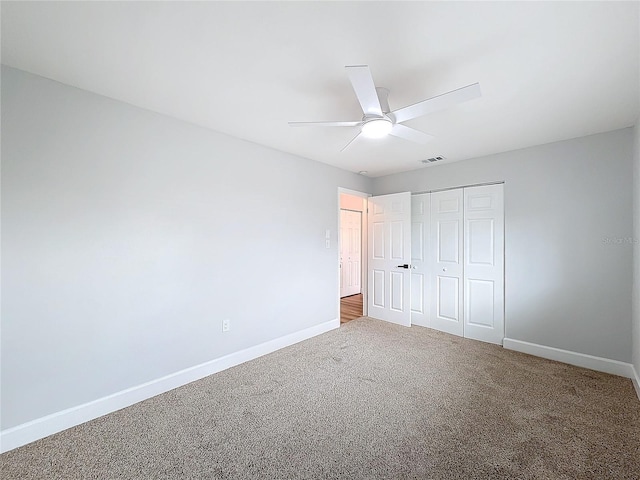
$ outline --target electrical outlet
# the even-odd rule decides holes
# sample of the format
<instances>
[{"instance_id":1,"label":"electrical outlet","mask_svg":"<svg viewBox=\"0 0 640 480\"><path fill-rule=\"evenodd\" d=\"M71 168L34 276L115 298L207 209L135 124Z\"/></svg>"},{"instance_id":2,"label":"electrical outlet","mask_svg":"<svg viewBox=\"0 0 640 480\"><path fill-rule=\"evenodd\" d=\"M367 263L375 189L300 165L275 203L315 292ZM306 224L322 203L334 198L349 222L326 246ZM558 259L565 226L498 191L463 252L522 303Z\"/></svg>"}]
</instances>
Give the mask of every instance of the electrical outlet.
<instances>
[{"instance_id":1,"label":"electrical outlet","mask_svg":"<svg viewBox=\"0 0 640 480\"><path fill-rule=\"evenodd\" d=\"M228 332L230 329L230 319L224 319L222 323L222 331L224 332Z\"/></svg>"}]
</instances>

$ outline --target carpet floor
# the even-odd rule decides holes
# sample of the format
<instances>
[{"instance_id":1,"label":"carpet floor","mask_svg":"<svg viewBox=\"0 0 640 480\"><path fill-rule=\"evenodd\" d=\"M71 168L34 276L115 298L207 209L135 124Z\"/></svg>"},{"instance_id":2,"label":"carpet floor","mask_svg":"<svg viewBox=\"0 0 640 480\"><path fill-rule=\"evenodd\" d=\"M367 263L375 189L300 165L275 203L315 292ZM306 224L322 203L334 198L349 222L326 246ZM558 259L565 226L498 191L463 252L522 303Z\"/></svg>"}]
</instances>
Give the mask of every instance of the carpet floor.
<instances>
[{"instance_id":1,"label":"carpet floor","mask_svg":"<svg viewBox=\"0 0 640 480\"><path fill-rule=\"evenodd\" d=\"M1 455L1 479L149 478L232 479L599 479L640 479L640 403L629 380L505 350L500 347L457 337L420 327L406 328L365 318L348 322L340 328L222 372Z\"/></svg>"}]
</instances>

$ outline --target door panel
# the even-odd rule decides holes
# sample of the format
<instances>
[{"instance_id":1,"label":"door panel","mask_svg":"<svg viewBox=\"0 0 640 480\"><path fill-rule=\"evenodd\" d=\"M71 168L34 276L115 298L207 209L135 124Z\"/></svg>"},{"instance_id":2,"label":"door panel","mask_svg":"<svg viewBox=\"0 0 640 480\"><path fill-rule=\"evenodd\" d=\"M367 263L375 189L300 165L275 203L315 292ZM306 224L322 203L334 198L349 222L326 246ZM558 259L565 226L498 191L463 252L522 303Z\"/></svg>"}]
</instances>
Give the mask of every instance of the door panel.
<instances>
[{"instance_id":1,"label":"door panel","mask_svg":"<svg viewBox=\"0 0 640 480\"><path fill-rule=\"evenodd\" d=\"M415 323L414 318L414 313L420 314L424 314L425 306L424 285L424 274L411 273L411 301L412 323L413 325Z\"/></svg>"},{"instance_id":2,"label":"door panel","mask_svg":"<svg viewBox=\"0 0 640 480\"><path fill-rule=\"evenodd\" d=\"M390 223L390 233L391 255L391 259L400 261L404 259L406 254L404 241L403 236L404 226L402 221L396 221Z\"/></svg>"},{"instance_id":3,"label":"door panel","mask_svg":"<svg viewBox=\"0 0 640 480\"><path fill-rule=\"evenodd\" d=\"M438 261L441 263L459 264L460 249L458 248L459 244L460 222L456 220L452 220L450 221L440 221L437 223L438 231L437 251L438 257Z\"/></svg>"},{"instance_id":4,"label":"door panel","mask_svg":"<svg viewBox=\"0 0 640 480\"><path fill-rule=\"evenodd\" d=\"M493 343L501 344L504 337L504 222L503 185L495 185L464 188L465 215L464 286L464 333L466 337Z\"/></svg>"},{"instance_id":5,"label":"door panel","mask_svg":"<svg viewBox=\"0 0 640 480\"><path fill-rule=\"evenodd\" d=\"M390 271L391 289L391 293L390 297L391 301L390 309L399 312L404 312L404 295L403 295L405 286L404 283L404 276L402 272Z\"/></svg>"},{"instance_id":6,"label":"door panel","mask_svg":"<svg viewBox=\"0 0 640 480\"><path fill-rule=\"evenodd\" d=\"M398 267L405 264L410 264L411 250L411 197L409 192L369 198L368 239L369 263L369 292L374 293L368 297L368 316L403 325L409 326L411 321L410 302L410 270Z\"/></svg>"},{"instance_id":7,"label":"door panel","mask_svg":"<svg viewBox=\"0 0 640 480\"><path fill-rule=\"evenodd\" d=\"M373 283L373 295L369 296L371 297L373 306L385 309L385 272L381 270L374 269L371 276Z\"/></svg>"},{"instance_id":8,"label":"door panel","mask_svg":"<svg viewBox=\"0 0 640 480\"><path fill-rule=\"evenodd\" d=\"M495 315L493 302L495 286L494 282L490 280L479 280L469 279L466 284L467 307L464 309L467 313L467 323L471 325L475 325L493 328Z\"/></svg>"},{"instance_id":9,"label":"door panel","mask_svg":"<svg viewBox=\"0 0 640 480\"><path fill-rule=\"evenodd\" d=\"M431 327L449 333L462 336L464 331L464 327L462 315L463 307L463 299L461 290L463 277L463 265L461 260L463 248L462 228L463 224L463 194L462 189L431 193L431 238L432 242L430 256L433 265L430 272L432 302L430 310L430 317Z\"/></svg>"},{"instance_id":10,"label":"door panel","mask_svg":"<svg viewBox=\"0 0 640 480\"><path fill-rule=\"evenodd\" d=\"M412 267L411 280L411 324L430 327L430 298L431 293L430 282L430 226L431 194L420 194L411 196L411 216L412 220L411 235L411 263Z\"/></svg>"},{"instance_id":11,"label":"door panel","mask_svg":"<svg viewBox=\"0 0 640 480\"><path fill-rule=\"evenodd\" d=\"M453 322L458 322L459 318L459 302L460 296L459 279L454 277L438 276L437 295L437 312L439 319L446 320Z\"/></svg>"},{"instance_id":12,"label":"door panel","mask_svg":"<svg viewBox=\"0 0 640 480\"><path fill-rule=\"evenodd\" d=\"M478 265L493 266L495 263L495 247L494 240L495 236L494 229L494 219L467 219L468 263L471 265Z\"/></svg>"},{"instance_id":13,"label":"door panel","mask_svg":"<svg viewBox=\"0 0 640 480\"><path fill-rule=\"evenodd\" d=\"M372 245L373 258L378 259L384 259L384 252L385 248L384 239L384 222L375 222L373 225L372 235L371 236Z\"/></svg>"}]
</instances>

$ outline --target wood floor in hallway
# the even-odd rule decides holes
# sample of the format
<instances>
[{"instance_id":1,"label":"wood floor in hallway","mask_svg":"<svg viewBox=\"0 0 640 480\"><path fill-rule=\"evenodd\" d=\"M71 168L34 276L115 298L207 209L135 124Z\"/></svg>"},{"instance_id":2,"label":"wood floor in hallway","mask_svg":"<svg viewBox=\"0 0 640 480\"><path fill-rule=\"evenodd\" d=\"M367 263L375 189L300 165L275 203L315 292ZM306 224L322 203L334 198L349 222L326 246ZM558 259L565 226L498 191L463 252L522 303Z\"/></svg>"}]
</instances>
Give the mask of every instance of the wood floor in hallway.
<instances>
[{"instance_id":1,"label":"wood floor in hallway","mask_svg":"<svg viewBox=\"0 0 640 480\"><path fill-rule=\"evenodd\" d=\"M340 317L341 323L345 323L349 321L362 316L363 314L363 294L357 294L341 298L340 305Z\"/></svg>"}]
</instances>

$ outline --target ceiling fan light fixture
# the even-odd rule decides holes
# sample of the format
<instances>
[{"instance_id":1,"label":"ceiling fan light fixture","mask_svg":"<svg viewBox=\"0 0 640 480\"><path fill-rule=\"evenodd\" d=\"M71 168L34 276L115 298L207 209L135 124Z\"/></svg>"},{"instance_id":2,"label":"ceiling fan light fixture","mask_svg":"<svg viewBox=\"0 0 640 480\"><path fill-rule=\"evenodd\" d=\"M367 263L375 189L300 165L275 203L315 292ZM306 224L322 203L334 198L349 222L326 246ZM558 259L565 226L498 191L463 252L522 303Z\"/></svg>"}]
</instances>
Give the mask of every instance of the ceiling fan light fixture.
<instances>
[{"instance_id":1,"label":"ceiling fan light fixture","mask_svg":"<svg viewBox=\"0 0 640 480\"><path fill-rule=\"evenodd\" d=\"M389 135L420 144L425 144L435 137L405 125L404 122L446 108L455 104L481 97L479 82L444 93L393 111L390 110L387 99L389 93L388 89L376 87L370 70L367 65L352 65L345 67L350 81L363 113L361 121L298 122L289 122L290 126L354 127L359 127L359 133L348 142L340 151L341 153L358 138L363 137L373 139L380 139Z\"/></svg>"},{"instance_id":2,"label":"ceiling fan light fixture","mask_svg":"<svg viewBox=\"0 0 640 480\"><path fill-rule=\"evenodd\" d=\"M365 137L370 138L382 138L386 136L392 131L393 125L391 121L387 119L381 118L377 118L368 121L363 124L361 128L361 132Z\"/></svg>"}]
</instances>

